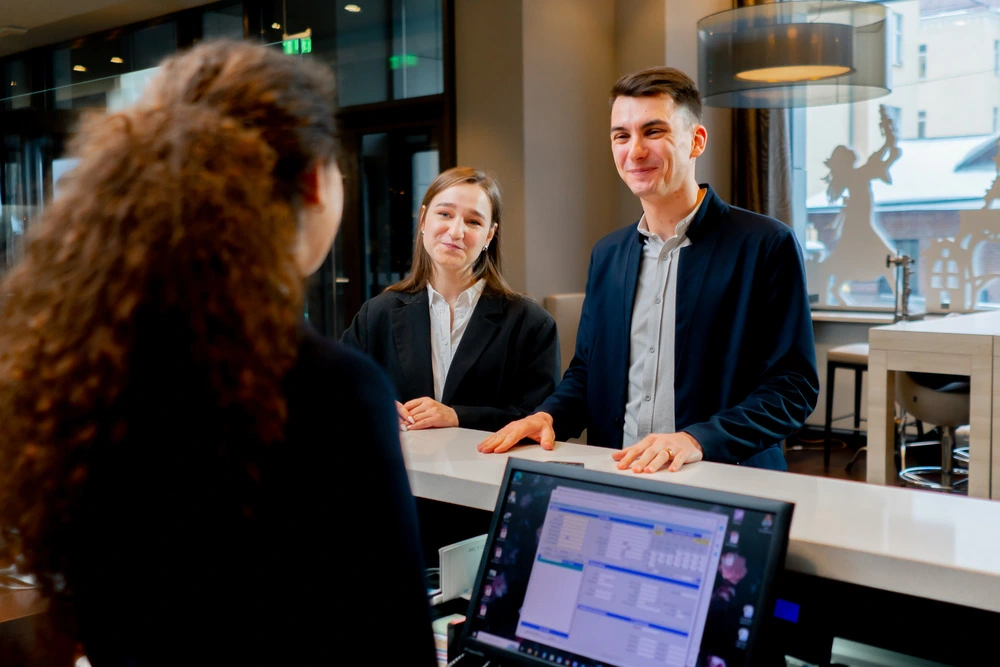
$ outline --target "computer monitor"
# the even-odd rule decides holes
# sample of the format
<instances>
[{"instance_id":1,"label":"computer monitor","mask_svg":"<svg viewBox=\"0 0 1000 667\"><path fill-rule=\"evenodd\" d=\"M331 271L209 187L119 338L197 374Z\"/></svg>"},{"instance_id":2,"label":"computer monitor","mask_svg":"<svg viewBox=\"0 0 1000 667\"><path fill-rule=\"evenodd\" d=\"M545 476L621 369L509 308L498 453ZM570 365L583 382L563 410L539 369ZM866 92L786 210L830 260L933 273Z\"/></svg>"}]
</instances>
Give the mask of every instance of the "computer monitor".
<instances>
[{"instance_id":1,"label":"computer monitor","mask_svg":"<svg viewBox=\"0 0 1000 667\"><path fill-rule=\"evenodd\" d=\"M783 565L793 507L790 503L684 486L659 480L509 458L461 637L462 651L484 655L500 664L584 667L648 667L670 665L693 667L735 667L750 664L776 571Z\"/></svg>"}]
</instances>

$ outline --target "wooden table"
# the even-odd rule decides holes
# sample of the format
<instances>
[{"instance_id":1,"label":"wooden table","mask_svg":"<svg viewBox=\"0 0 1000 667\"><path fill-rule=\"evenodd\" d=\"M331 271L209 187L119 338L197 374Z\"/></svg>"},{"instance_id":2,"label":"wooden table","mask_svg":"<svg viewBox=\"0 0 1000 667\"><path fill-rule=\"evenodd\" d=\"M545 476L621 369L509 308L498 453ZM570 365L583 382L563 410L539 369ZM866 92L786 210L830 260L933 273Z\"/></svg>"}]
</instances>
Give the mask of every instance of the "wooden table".
<instances>
[{"instance_id":1,"label":"wooden table","mask_svg":"<svg viewBox=\"0 0 1000 667\"><path fill-rule=\"evenodd\" d=\"M970 452L968 492L970 497L1000 498L1000 455L993 451L1000 443L1000 433L993 424L993 414L1000 413L1000 311L978 313L914 322L904 322L871 329L869 333L868 452L867 482L878 484L893 484L897 473L894 461L895 409L895 372L910 371L964 375L970 377Z\"/></svg>"}]
</instances>

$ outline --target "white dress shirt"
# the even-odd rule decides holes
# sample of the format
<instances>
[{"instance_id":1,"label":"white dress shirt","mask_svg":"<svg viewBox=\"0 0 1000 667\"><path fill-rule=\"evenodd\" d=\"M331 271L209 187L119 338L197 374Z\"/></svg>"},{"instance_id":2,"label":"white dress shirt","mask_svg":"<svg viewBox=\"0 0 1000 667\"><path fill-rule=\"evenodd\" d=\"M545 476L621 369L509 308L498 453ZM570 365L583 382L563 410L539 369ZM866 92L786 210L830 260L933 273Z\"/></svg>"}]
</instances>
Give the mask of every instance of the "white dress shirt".
<instances>
[{"instance_id":1,"label":"white dress shirt","mask_svg":"<svg viewBox=\"0 0 1000 667\"><path fill-rule=\"evenodd\" d=\"M685 235L690 223L702 204L705 191L701 190L698 196L698 203L688 215L677 223L674 236L664 240L649 231L645 216L638 222L638 231L645 238L633 309L630 336L630 365L628 375L628 391L623 430L623 448L633 445L651 433L675 433L674 375L675 365L675 325L677 282L677 269L680 249L692 243Z\"/></svg>"},{"instance_id":2,"label":"white dress shirt","mask_svg":"<svg viewBox=\"0 0 1000 667\"><path fill-rule=\"evenodd\" d=\"M460 294L454 306L454 318L452 318L450 308L445 298L428 283L427 288L428 292L431 330L431 347L435 400L441 402L448 373L455 354L485 286L485 281L481 279L472 286Z\"/></svg>"}]
</instances>

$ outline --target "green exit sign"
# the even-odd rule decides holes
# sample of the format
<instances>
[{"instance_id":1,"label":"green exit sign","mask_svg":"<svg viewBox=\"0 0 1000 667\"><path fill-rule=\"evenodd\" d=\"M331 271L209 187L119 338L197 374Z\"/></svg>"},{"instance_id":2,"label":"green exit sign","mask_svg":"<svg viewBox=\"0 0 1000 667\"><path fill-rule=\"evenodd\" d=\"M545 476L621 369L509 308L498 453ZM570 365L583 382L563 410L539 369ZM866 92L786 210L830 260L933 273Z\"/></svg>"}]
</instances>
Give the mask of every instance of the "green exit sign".
<instances>
[{"instance_id":1,"label":"green exit sign","mask_svg":"<svg viewBox=\"0 0 1000 667\"><path fill-rule=\"evenodd\" d=\"M312 41L310 37L300 38L284 40L282 44L283 50L285 54L293 55L310 53L312 50Z\"/></svg>"},{"instance_id":2,"label":"green exit sign","mask_svg":"<svg viewBox=\"0 0 1000 667\"><path fill-rule=\"evenodd\" d=\"M416 66L418 63L418 56L411 54L404 54L402 55L394 55L389 57L389 68L392 70Z\"/></svg>"}]
</instances>

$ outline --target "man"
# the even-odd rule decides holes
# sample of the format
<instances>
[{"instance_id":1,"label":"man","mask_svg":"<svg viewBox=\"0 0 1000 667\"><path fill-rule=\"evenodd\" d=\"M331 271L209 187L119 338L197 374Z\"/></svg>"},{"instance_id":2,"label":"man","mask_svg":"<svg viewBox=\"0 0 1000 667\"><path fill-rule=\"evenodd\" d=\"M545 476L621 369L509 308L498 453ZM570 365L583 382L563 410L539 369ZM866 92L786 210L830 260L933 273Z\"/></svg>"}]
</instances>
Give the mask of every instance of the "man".
<instances>
[{"instance_id":1,"label":"man","mask_svg":"<svg viewBox=\"0 0 1000 667\"><path fill-rule=\"evenodd\" d=\"M816 404L818 385L811 320L801 254L791 228L779 221L725 204L708 185L698 185L694 164L705 149L708 131L701 125L701 97L691 79L676 69L663 67L643 70L621 78L612 89L611 145L619 175L640 200L644 213L639 222L605 236L593 249L574 357L557 389L530 416L509 424L479 444L480 452L503 452L526 438L547 448L588 428L588 443L620 450L612 454L620 469L651 473L668 465L671 472L701 459L782 470L787 469L779 442L801 426Z\"/></svg>"}]
</instances>

